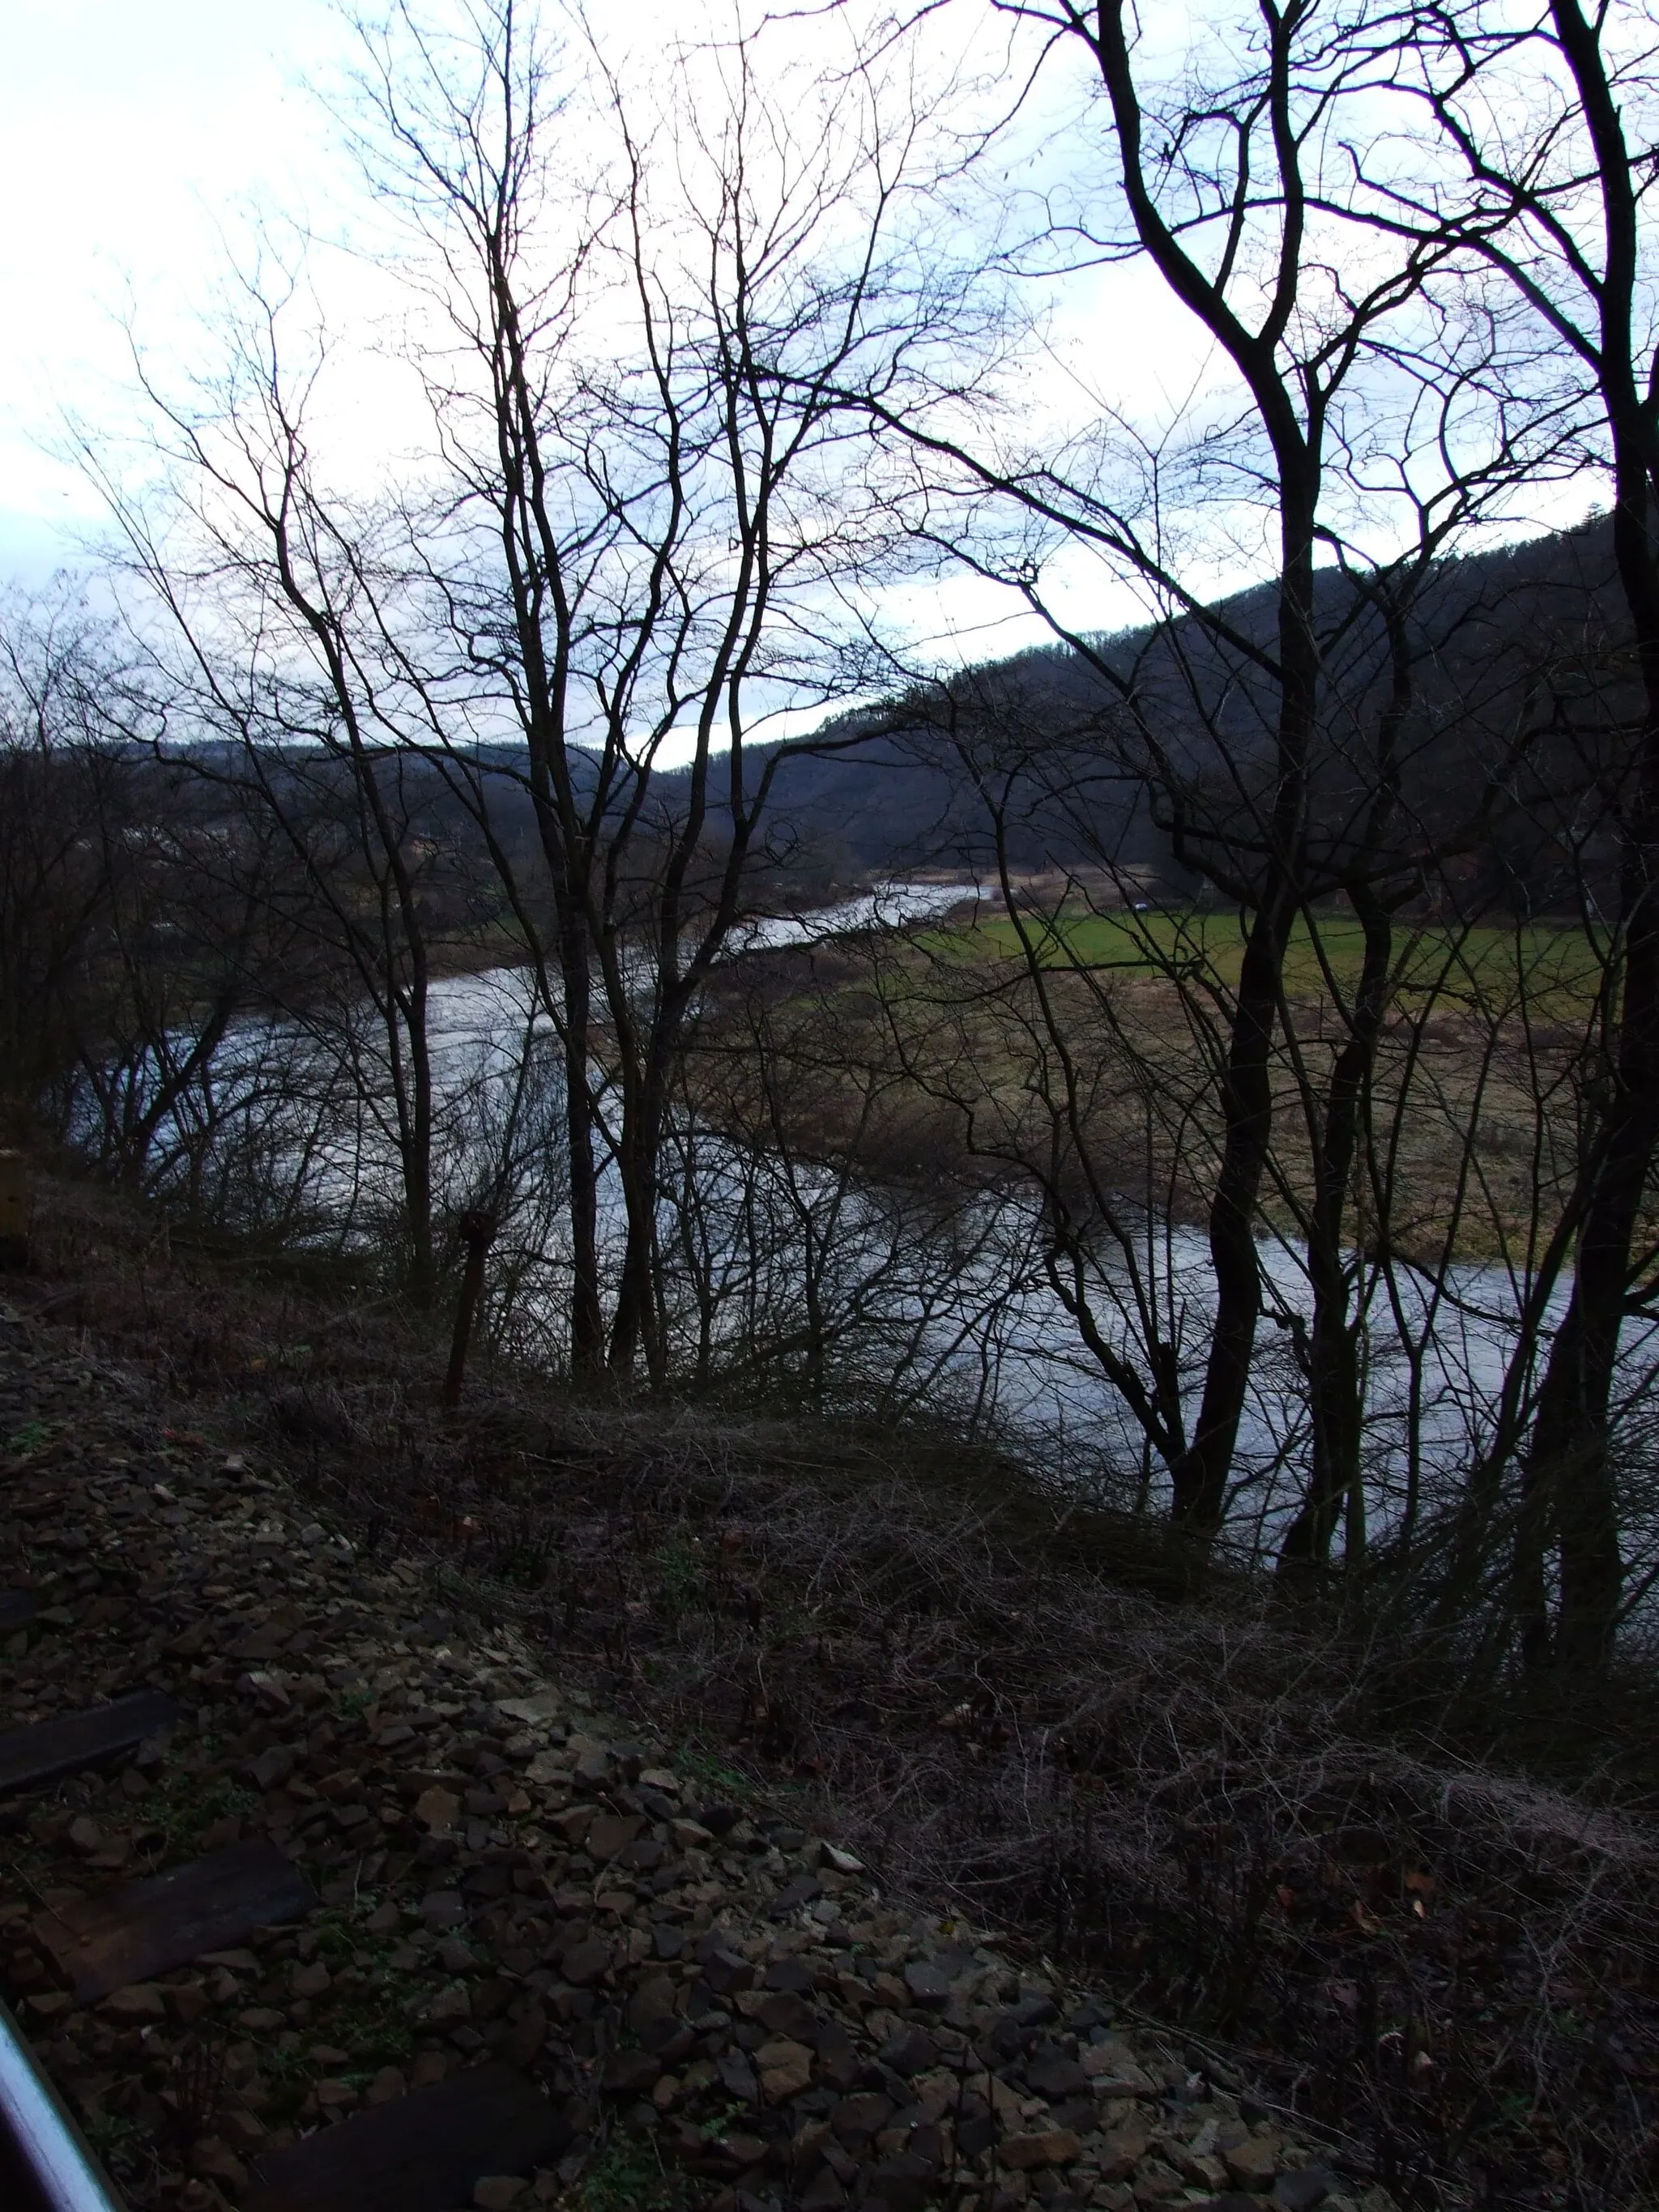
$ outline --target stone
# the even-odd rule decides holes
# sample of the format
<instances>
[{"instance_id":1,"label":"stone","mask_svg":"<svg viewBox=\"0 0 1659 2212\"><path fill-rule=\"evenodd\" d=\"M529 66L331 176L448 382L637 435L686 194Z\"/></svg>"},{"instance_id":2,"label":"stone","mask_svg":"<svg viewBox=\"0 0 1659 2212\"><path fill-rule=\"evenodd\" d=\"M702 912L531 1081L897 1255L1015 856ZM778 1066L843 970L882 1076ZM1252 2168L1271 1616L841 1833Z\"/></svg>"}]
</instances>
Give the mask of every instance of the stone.
<instances>
[{"instance_id":1,"label":"stone","mask_svg":"<svg viewBox=\"0 0 1659 2212\"><path fill-rule=\"evenodd\" d=\"M1166 2145L1165 2154L1170 2164L1188 2185L1216 2192L1225 2190L1228 2179L1227 2170L1219 2157L1184 2144L1171 2142Z\"/></svg>"},{"instance_id":2,"label":"stone","mask_svg":"<svg viewBox=\"0 0 1659 2212\"><path fill-rule=\"evenodd\" d=\"M441 1786L434 1785L424 1790L416 1800L414 1808L415 1817L434 1832L448 1829L454 1822L461 1810L460 1802L453 1792Z\"/></svg>"},{"instance_id":3,"label":"stone","mask_svg":"<svg viewBox=\"0 0 1659 2212\"><path fill-rule=\"evenodd\" d=\"M921 2212L930 2197L938 2163L910 2151L900 2150L879 2160L871 2174L866 2202L871 2204L884 2203L890 2212Z\"/></svg>"},{"instance_id":4,"label":"stone","mask_svg":"<svg viewBox=\"0 0 1659 2212\"><path fill-rule=\"evenodd\" d=\"M626 2025L635 2034L644 2035L659 2023L675 2015L680 1984L671 1976L659 1974L649 1977L638 1985L625 2010Z\"/></svg>"},{"instance_id":5,"label":"stone","mask_svg":"<svg viewBox=\"0 0 1659 2212\"><path fill-rule=\"evenodd\" d=\"M223 2183L235 2191L245 2190L248 2179L246 2166L221 2138L209 2136L198 2140L191 2148L189 2159L190 2172L202 2179Z\"/></svg>"},{"instance_id":6,"label":"stone","mask_svg":"<svg viewBox=\"0 0 1659 2212\"><path fill-rule=\"evenodd\" d=\"M912 2002L930 2009L942 2009L951 1997L950 1978L936 1966L927 1961L911 1960L903 1968L903 1983Z\"/></svg>"},{"instance_id":7,"label":"stone","mask_svg":"<svg viewBox=\"0 0 1659 2212\"><path fill-rule=\"evenodd\" d=\"M137 1984L126 1985L110 1993L103 2001L101 2009L118 2019L139 2021L160 2020L165 2017L166 2008L162 1990L154 1984Z\"/></svg>"},{"instance_id":8,"label":"stone","mask_svg":"<svg viewBox=\"0 0 1659 2212\"><path fill-rule=\"evenodd\" d=\"M1229 2176L1240 2190L1266 2191L1273 2184L1278 2169L1277 2142L1272 2138L1251 2137L1241 2143L1223 2150L1222 2154Z\"/></svg>"},{"instance_id":9,"label":"stone","mask_svg":"<svg viewBox=\"0 0 1659 2212\"><path fill-rule=\"evenodd\" d=\"M833 2112L830 2124L836 2136L850 2148L872 2138L896 2111L892 2100L877 2092L866 2092L844 2098Z\"/></svg>"},{"instance_id":10,"label":"stone","mask_svg":"<svg viewBox=\"0 0 1659 2212\"><path fill-rule=\"evenodd\" d=\"M1126 2180L1146 2153L1151 2139L1146 2127L1138 2121L1130 2121L1106 2131L1103 2136L1098 2163L1103 2180L1109 2184Z\"/></svg>"},{"instance_id":11,"label":"stone","mask_svg":"<svg viewBox=\"0 0 1659 2212\"><path fill-rule=\"evenodd\" d=\"M756 1978L755 1970L750 1962L717 1942L699 1946L697 1955L704 1981L717 1996L726 1996L752 1988Z\"/></svg>"},{"instance_id":12,"label":"stone","mask_svg":"<svg viewBox=\"0 0 1659 2212\"><path fill-rule=\"evenodd\" d=\"M592 1936L578 1942L564 1954L561 1961L562 1971L566 1979L579 1988L586 1988L597 1982L609 1971L611 1962L611 1946L602 1936Z\"/></svg>"},{"instance_id":13,"label":"stone","mask_svg":"<svg viewBox=\"0 0 1659 2212\"><path fill-rule=\"evenodd\" d=\"M718 2075L720 2081L732 2096L740 2102L752 2104L759 2101L761 2092L755 2069L741 2051L726 2051L718 2061Z\"/></svg>"},{"instance_id":14,"label":"stone","mask_svg":"<svg viewBox=\"0 0 1659 2212\"><path fill-rule=\"evenodd\" d=\"M364 2091L364 2102L371 2106L394 2101L407 2094L407 2083L402 2070L392 2064L382 2067L374 2075Z\"/></svg>"},{"instance_id":15,"label":"stone","mask_svg":"<svg viewBox=\"0 0 1659 2212\"><path fill-rule=\"evenodd\" d=\"M1053 2130L1043 2132L1020 2133L1006 2136L997 2148L1000 2162L1018 2172L1073 2163L1081 2156L1082 2142L1077 2133L1068 2130Z\"/></svg>"},{"instance_id":16,"label":"stone","mask_svg":"<svg viewBox=\"0 0 1659 2212\"><path fill-rule=\"evenodd\" d=\"M600 1814L593 1819L587 1831L586 1846L590 1857L601 1863L611 1861L640 1834L645 1825L641 1816Z\"/></svg>"},{"instance_id":17,"label":"stone","mask_svg":"<svg viewBox=\"0 0 1659 2212\"><path fill-rule=\"evenodd\" d=\"M823 2022L816 2039L818 2078L829 2087L843 2093L851 2089L860 2070L861 2062L858 2049L845 2027L833 2018Z\"/></svg>"},{"instance_id":18,"label":"stone","mask_svg":"<svg viewBox=\"0 0 1659 2212\"><path fill-rule=\"evenodd\" d=\"M563 1699L556 1689L548 1686L528 1696L496 1701L496 1710L507 1717L519 1720L530 1727L541 1727L562 1717L564 1709Z\"/></svg>"},{"instance_id":19,"label":"stone","mask_svg":"<svg viewBox=\"0 0 1659 2212\"><path fill-rule=\"evenodd\" d=\"M1281 2172L1275 2180L1272 2194L1273 2203L1285 2212L1311 2212L1339 2187L1337 2176L1328 2167L1316 2163L1294 2172Z\"/></svg>"},{"instance_id":20,"label":"stone","mask_svg":"<svg viewBox=\"0 0 1659 2212\"><path fill-rule=\"evenodd\" d=\"M754 2014L774 2035L791 2038L798 2041L816 2043L820 2024L811 2007L799 1995L787 1991L773 1991L765 1995L756 2006Z\"/></svg>"},{"instance_id":21,"label":"stone","mask_svg":"<svg viewBox=\"0 0 1659 2212\"><path fill-rule=\"evenodd\" d=\"M616 2051L606 2062L601 2078L602 2085L610 2093L643 2095L653 2089L663 2072L660 2062L641 2048Z\"/></svg>"},{"instance_id":22,"label":"stone","mask_svg":"<svg viewBox=\"0 0 1659 2212\"><path fill-rule=\"evenodd\" d=\"M768 2104L777 2105L799 2094L810 2085L812 2071L812 2053L808 2046L784 2037L765 2043L755 2056L762 2094Z\"/></svg>"},{"instance_id":23,"label":"stone","mask_svg":"<svg viewBox=\"0 0 1659 2212\"><path fill-rule=\"evenodd\" d=\"M326 2142L374 2121L404 2125L382 2107L495 2065L539 2075L564 2135L531 2181L495 2172L478 2185L476 2209L573 2203L610 2119L622 2138L647 2130L669 2185L726 2212L915 2212L949 2202L961 2212L1164 2212L1203 2192L1226 2212L1357 2212L1334 2180L1232 2118L1191 2112L1201 2087L1110 2026L1110 2006L1022 1978L979 1934L925 1919L872 1894L860 1858L788 1818L768 1796L722 1803L649 1739L629 1747L586 1700L537 1680L506 1624L430 1610L423 1564L336 1549L273 1474L220 1478L218 1451L154 1439L146 1413L123 1399L112 1454L137 1474L76 1485L88 1450L74 1429L103 1388L76 1374L72 1423L38 1472L14 1468L6 1507L57 1577L9 1680L20 1719L108 1698L124 1680L170 1680L181 1708L174 1752L214 1744L208 1784L233 1777L262 1799L221 1819L302 1862L344 1942L302 1958L273 1926L151 1984L130 1983L101 2014L83 2015L62 1990L17 1986L66 2083L161 2073L193 2038L253 2045L228 2068L211 2136L175 2132L139 2153L185 2169L164 2190L182 2212L222 2212L297 2134ZM140 1827L178 1778L158 1739L125 1752L107 1782L26 1824L46 1866L39 1903L58 1915L121 1851L153 1857L160 1829ZM374 2068L357 2021L386 2007L413 2039L403 2064ZM34 1948L22 1905L11 1909L3 1950L31 1967ZM444 2199L463 2204L481 2163L511 2166L516 2149L499 2141ZM1164 2093L1166 2140L1122 2106Z\"/></svg>"},{"instance_id":24,"label":"stone","mask_svg":"<svg viewBox=\"0 0 1659 2212\"><path fill-rule=\"evenodd\" d=\"M908 2027L883 2045L880 2054L881 2062L896 2073L907 2077L926 2072L938 2063L939 2046L931 2036L915 2027Z\"/></svg>"},{"instance_id":25,"label":"stone","mask_svg":"<svg viewBox=\"0 0 1659 2212\"><path fill-rule=\"evenodd\" d=\"M1076 2095L1088 2087L1088 2077L1076 2060L1060 2057L1034 2060L1026 2069L1026 2078L1031 2088L1052 2102Z\"/></svg>"},{"instance_id":26,"label":"stone","mask_svg":"<svg viewBox=\"0 0 1659 2212\"><path fill-rule=\"evenodd\" d=\"M423 2017L434 2027L447 2027L471 2018L471 1995L464 1984L455 1983L438 1990L428 2002L423 2009Z\"/></svg>"}]
</instances>

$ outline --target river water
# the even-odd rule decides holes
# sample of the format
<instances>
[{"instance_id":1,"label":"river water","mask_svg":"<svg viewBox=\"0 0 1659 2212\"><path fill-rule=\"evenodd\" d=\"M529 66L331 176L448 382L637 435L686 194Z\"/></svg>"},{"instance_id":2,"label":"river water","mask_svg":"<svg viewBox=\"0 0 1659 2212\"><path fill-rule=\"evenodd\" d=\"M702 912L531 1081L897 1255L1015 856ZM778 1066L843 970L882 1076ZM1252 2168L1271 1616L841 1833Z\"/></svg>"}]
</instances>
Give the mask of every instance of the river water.
<instances>
[{"instance_id":1,"label":"river water","mask_svg":"<svg viewBox=\"0 0 1659 2212\"><path fill-rule=\"evenodd\" d=\"M936 1410L1007 1439L1068 1483L1139 1493L1155 1509L1164 1486L1133 1419L1089 1352L1047 1267L1041 1214L1026 1197L993 1193L951 1206L901 1189L855 1185L832 1169L742 1147L714 1131L680 1126L670 1145L663 1194L665 1316L678 1371L695 1380L800 1381L810 1340L826 1405L900 1418ZM504 1224L493 1261L496 1327L516 1350L556 1358L568 1290L556 1040L528 970L503 968L437 982L429 1000L443 1202L504 1197ZM1382 1527L1395 1517L1408 1482L1429 1498L1455 1485L1488 1433L1514 1348L1526 1283L1500 1267L1464 1265L1435 1279L1401 1267L1389 1279L1355 1255L1352 1291L1366 1377L1369 1518ZM1261 1245L1269 1308L1239 1447L1229 1527L1241 1542L1265 1545L1298 1497L1308 1443L1306 1396L1297 1342L1312 1312L1305 1265L1294 1242ZM311 1222L365 1227L395 1207L395 1133L356 1070L348 1126L289 1122L273 1107L258 1129L269 1158L282 1157ZM1207 1243L1199 1231L1146 1218L1135 1268L1179 1354L1193 1414L1215 1304ZM929 920L985 896L975 884L890 883L839 906L746 923L731 949L746 955ZM1086 1286L1096 1325L1113 1351L1137 1364L1136 1284L1122 1255L1102 1253ZM1659 1359L1659 1322L1632 1322L1622 1364L1627 1430L1646 1434ZM262 1060L277 1032L250 1027L241 1073L252 1102L243 1126L252 1140ZM602 1235L611 1261L619 1258L622 1222L613 1176L601 1186ZM372 1022L352 1047L372 1060L377 1047Z\"/></svg>"}]
</instances>

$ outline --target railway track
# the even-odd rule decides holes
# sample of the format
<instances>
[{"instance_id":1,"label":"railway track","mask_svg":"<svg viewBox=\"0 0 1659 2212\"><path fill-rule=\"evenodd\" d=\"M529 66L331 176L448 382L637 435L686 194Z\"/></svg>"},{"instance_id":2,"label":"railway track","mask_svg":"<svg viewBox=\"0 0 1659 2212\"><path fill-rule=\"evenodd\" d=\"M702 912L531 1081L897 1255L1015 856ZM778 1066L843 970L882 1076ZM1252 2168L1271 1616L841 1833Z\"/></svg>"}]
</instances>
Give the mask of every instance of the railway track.
<instances>
[{"instance_id":1,"label":"railway track","mask_svg":"<svg viewBox=\"0 0 1659 2212\"><path fill-rule=\"evenodd\" d=\"M491 2062L274 2150L254 2167L245 2212L446 2212L470 2203L474 2185L483 2175L519 2172L534 2164L559 2140L560 2123L547 2099L511 2066ZM78 2002L87 2004L245 1940L257 1931L303 1920L319 1903L300 1868L274 1843L240 1843L79 1905L40 1912L34 1930ZM127 2212L125 2205L9 2011L0 2003L0 2212ZM72 1774L133 1752L187 1720L171 1698L144 1692L0 1735L0 1801L26 1801ZM22 1593L0 1593L0 1622L25 1623L31 1601Z\"/></svg>"},{"instance_id":2,"label":"railway track","mask_svg":"<svg viewBox=\"0 0 1659 2212\"><path fill-rule=\"evenodd\" d=\"M58 2098L8 2008L0 2003L0 2201L9 2212L124 2212L119 2200L62 2100Z\"/></svg>"}]
</instances>

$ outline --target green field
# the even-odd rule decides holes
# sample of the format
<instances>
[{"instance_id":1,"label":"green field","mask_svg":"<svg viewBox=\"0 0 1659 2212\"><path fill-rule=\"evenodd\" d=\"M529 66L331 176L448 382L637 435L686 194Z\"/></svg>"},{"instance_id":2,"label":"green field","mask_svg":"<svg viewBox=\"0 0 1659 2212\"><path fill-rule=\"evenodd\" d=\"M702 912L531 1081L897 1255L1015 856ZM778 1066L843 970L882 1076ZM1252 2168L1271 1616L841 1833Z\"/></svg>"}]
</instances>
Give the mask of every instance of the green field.
<instances>
[{"instance_id":1,"label":"green field","mask_svg":"<svg viewBox=\"0 0 1659 2212\"><path fill-rule=\"evenodd\" d=\"M1395 996L1492 1009L1527 1006L1556 1018L1586 1012L1601 978L1605 944L1576 924L1534 922L1509 927L1396 921L1392 968ZM1142 912L1064 911L1045 922L1032 917L1023 924L1045 968L1209 980L1226 989L1237 982L1245 933L1238 915L1158 909ZM1333 915L1297 923L1285 963L1285 993L1294 1000L1313 1000L1356 985L1363 957L1362 930L1351 915ZM1020 937L1013 921L1006 918L954 931L930 933L921 942L932 954L948 960L1004 962L1020 956Z\"/></svg>"}]
</instances>

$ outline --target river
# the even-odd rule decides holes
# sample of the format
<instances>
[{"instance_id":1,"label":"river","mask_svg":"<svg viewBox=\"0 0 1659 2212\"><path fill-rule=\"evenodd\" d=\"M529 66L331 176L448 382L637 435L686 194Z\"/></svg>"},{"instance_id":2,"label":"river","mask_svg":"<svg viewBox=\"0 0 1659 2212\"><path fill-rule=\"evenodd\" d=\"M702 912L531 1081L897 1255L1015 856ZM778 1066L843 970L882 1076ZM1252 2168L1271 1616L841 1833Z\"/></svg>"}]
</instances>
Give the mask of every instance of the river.
<instances>
[{"instance_id":1,"label":"river","mask_svg":"<svg viewBox=\"0 0 1659 2212\"><path fill-rule=\"evenodd\" d=\"M833 1170L741 1147L713 1130L679 1125L668 1150L664 1190L665 1313L679 1370L714 1382L757 1362L781 1382L805 1330L815 1333L826 1403L896 1419L938 1412L1008 1440L1071 1485L1139 1493L1154 1509L1164 1486L1133 1419L1084 1343L1046 1268L1042 1216L1024 1194L985 1194L951 1207L911 1191L855 1184ZM441 1202L467 1203L488 1179L507 1195L495 1261L498 1324L518 1351L556 1356L568 1285L555 1038L528 970L502 968L438 981L428 1001L441 1131ZM1500 1267L1461 1265L1436 1279L1401 1266L1389 1277L1355 1255L1351 1270L1365 1375L1369 1517L1380 1528L1395 1517L1408 1480L1428 1498L1455 1486L1490 1431L1528 1285ZM1312 1309L1304 1254L1287 1238L1260 1246L1269 1306L1239 1447L1228 1522L1241 1542L1266 1546L1298 1497L1308 1441L1306 1394L1296 1345ZM356 1117L333 1131L265 1115L263 1140L304 1176L307 1219L366 1231L396 1205L392 1128L357 1082ZM1146 1218L1137 1266L1181 1360L1192 1416L1214 1312L1213 1280L1206 1239L1196 1231ZM985 896L978 885L886 882L842 904L746 922L732 944L734 957L926 921ZM1136 1289L1122 1255L1102 1255L1087 1282L1095 1322L1114 1352L1136 1359ZM1626 1428L1645 1431L1656 1376L1659 1322L1634 1320L1622 1361ZM613 1260L622 1241L619 1196L609 1175L601 1186L602 1237ZM244 1079L258 1094L257 1066L277 1031L250 1025ZM355 1049L376 1050L372 1024Z\"/></svg>"}]
</instances>

